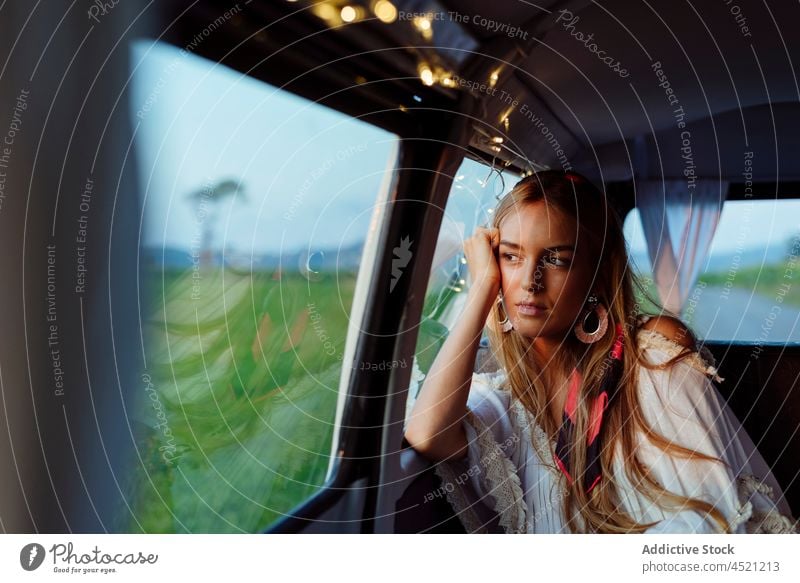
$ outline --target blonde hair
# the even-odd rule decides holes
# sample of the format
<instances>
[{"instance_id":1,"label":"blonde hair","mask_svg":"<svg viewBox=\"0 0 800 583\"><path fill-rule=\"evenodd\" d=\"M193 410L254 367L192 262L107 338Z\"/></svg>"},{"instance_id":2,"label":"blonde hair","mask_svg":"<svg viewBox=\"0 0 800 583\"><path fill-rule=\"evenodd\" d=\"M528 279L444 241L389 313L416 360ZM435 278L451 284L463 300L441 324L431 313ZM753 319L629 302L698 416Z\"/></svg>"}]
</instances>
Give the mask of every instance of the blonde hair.
<instances>
[{"instance_id":1,"label":"blonde hair","mask_svg":"<svg viewBox=\"0 0 800 583\"><path fill-rule=\"evenodd\" d=\"M543 200L551 207L574 219L578 225L579 247L597 250L597 269L590 287L608 309L609 330L601 340L593 344L580 343L570 332L547 365L566 372L577 366L583 378L576 414L576 428L570 448L570 474L575 477L563 497L563 506L569 529L574 532L602 532L615 533L640 532L657 523L639 523L621 509L618 484L611 469L615 452L620 445L626 477L636 489L664 509L678 510L688 508L713 518L724 532L731 529L722 512L706 501L673 493L662 487L636 455L635 446L638 429L655 445L667 453L680 457L724 463L720 459L674 444L654 431L644 417L637 393L638 366L653 369L670 365L693 353L687 348L664 365L652 365L641 358L635 330L640 308L633 293L636 285L644 298L659 306L630 269L621 222L604 195L590 181L575 173L549 170L536 173L520 181L499 203L494 213L492 227L497 229L505 217L519 206ZM530 411L539 425L552 440L559 432L547 412L547 393L539 366L530 356L530 342L515 331L503 334L499 323L505 316L496 302L491 312L487 331L491 347L507 374L513 395ZM616 394L609 404L605 414L600 437L602 441L601 464L603 478L588 495L583 488L583 476L586 466L586 437L588 429L588 401L584 396L591 394L601 380L614 340L613 331L617 322L623 326L624 346L621 376Z\"/></svg>"}]
</instances>

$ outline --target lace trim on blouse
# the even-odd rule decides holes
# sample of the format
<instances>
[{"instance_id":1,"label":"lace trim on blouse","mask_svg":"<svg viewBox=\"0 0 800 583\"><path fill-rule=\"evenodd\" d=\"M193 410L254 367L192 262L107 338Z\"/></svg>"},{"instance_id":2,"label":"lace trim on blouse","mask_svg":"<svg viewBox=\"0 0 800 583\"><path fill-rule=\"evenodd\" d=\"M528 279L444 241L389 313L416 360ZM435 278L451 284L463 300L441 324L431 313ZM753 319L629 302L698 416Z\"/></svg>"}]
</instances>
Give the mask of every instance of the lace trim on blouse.
<instances>
[{"instance_id":1,"label":"lace trim on blouse","mask_svg":"<svg viewBox=\"0 0 800 583\"><path fill-rule=\"evenodd\" d=\"M733 530L744 521L747 534L753 534L757 533L786 534L798 533L799 523L773 509L766 511L754 511L750 499L755 492L764 495L774 502L774 493L772 487L764 483L752 474L743 474L737 478L737 489L738 497L742 505L737 518L732 525Z\"/></svg>"},{"instance_id":2,"label":"lace trim on blouse","mask_svg":"<svg viewBox=\"0 0 800 583\"><path fill-rule=\"evenodd\" d=\"M530 435L530 442L540 459L540 462L551 471L556 478L560 480L563 475L552 461L553 460L556 442L549 439L546 433L535 420L530 412L518 399L512 397L512 407L514 414L515 425L520 428L520 438L522 439L524 435L524 428L527 428Z\"/></svg>"},{"instance_id":3,"label":"lace trim on blouse","mask_svg":"<svg viewBox=\"0 0 800 583\"><path fill-rule=\"evenodd\" d=\"M521 482L514 464L505 454L486 426L478 417L468 410L465 419L476 431L476 442L480 455L479 462L481 466L478 479L483 481L485 487L495 502L494 509L499 519L498 525L507 533L525 533L527 529L527 506L524 499ZM453 507L467 531L471 533L484 533L488 531L467 500L458 484L463 483L463 479L456 480L454 471L449 462L444 462L436 465L435 473L442 479L442 486L445 490L447 499ZM503 370L499 370L492 375L486 375L494 389L502 389Z\"/></svg>"},{"instance_id":4,"label":"lace trim on blouse","mask_svg":"<svg viewBox=\"0 0 800 583\"><path fill-rule=\"evenodd\" d=\"M550 439L546 433L536 421L534 417L521 401L510 393L510 403L512 412L511 423L515 433L520 442L525 438L525 429L527 428L531 444L542 462L559 480L564 476L553 461L556 442ZM490 377L489 384L495 389L510 392L507 385L508 381L504 371L500 369Z\"/></svg>"},{"instance_id":5,"label":"lace trim on blouse","mask_svg":"<svg viewBox=\"0 0 800 583\"><path fill-rule=\"evenodd\" d=\"M473 505L471 505L464 494L463 490L459 485L458 477L448 462L436 464L434 471L441 479L441 488L446 492L446 499L453 509L467 533L473 533L482 534L489 533L486 525L479 517Z\"/></svg>"},{"instance_id":6,"label":"lace trim on blouse","mask_svg":"<svg viewBox=\"0 0 800 583\"><path fill-rule=\"evenodd\" d=\"M639 315L640 326L637 333L640 349L650 348L662 351L669 355L670 359L687 351L685 347L670 339L657 331L640 327L652 317L647 315ZM719 377L714 357L708 348L704 345L697 351L692 352L681 361L689 364L712 378L717 382L723 382L725 378Z\"/></svg>"},{"instance_id":7,"label":"lace trim on blouse","mask_svg":"<svg viewBox=\"0 0 800 583\"><path fill-rule=\"evenodd\" d=\"M467 419L476 430L478 443L481 454L480 461L486 469L485 482L491 495L495 500L495 510L499 517L499 524L506 533L526 533L526 506L522 489L522 485L515 466L502 450L493 438L491 433L479 418L468 411Z\"/></svg>"}]
</instances>

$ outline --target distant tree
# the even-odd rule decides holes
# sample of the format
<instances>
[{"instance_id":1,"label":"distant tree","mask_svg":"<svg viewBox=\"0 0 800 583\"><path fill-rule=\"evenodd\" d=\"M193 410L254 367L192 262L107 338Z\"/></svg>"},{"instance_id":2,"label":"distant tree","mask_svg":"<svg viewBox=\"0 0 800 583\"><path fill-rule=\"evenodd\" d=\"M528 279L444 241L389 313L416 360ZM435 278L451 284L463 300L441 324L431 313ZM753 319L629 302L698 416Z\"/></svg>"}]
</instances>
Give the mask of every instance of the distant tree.
<instances>
[{"instance_id":1,"label":"distant tree","mask_svg":"<svg viewBox=\"0 0 800 583\"><path fill-rule=\"evenodd\" d=\"M239 180L225 179L213 184L209 184L189 194L188 198L194 201L197 205L196 212L197 221L201 224L202 230L200 261L201 265L209 265L213 256L214 231L220 206L223 201L231 197L246 200L244 186Z\"/></svg>"}]
</instances>

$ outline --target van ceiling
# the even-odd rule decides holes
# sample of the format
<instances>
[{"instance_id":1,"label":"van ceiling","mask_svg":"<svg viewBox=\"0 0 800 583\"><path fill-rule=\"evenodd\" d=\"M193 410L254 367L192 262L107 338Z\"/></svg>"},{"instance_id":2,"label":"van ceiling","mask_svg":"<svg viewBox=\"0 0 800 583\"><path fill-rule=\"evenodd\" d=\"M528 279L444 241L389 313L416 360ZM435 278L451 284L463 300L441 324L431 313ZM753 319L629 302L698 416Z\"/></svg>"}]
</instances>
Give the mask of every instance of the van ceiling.
<instances>
[{"instance_id":1,"label":"van ceiling","mask_svg":"<svg viewBox=\"0 0 800 583\"><path fill-rule=\"evenodd\" d=\"M344 26L328 26L309 10L318 2L275 2L259 0L249 3L232 29L201 45L197 52L286 89L400 133L412 125L420 132L430 130L430 120L423 113L453 111L474 116L479 127L469 144L489 158L504 158L520 169L568 166L605 182L684 177L687 137L695 176L741 183L747 152L752 152L752 180L781 185L782 192L796 188L800 175L796 161L800 155L800 86L792 64L800 58L800 39L788 29L800 20L800 3L739 0L705 2L546 0L536 3L520 0L391 0L399 12L440 12L445 18L434 23L435 36L424 40L408 18L385 24L369 18ZM172 3L176 24L166 36L180 46L220 14L217 2L202 0L187 10L182 2ZM424 61L441 64L460 77L479 84L499 70L495 94L421 83L418 66ZM518 27L527 38L510 38L509 28ZM592 51L619 62L616 71ZM486 135L503 136L502 152ZM515 106L497 96L503 90L515 100ZM673 103L669 103L664 81L669 82ZM370 0L347 0L351 4L370 5ZM392 114L399 109L406 118Z\"/></svg>"},{"instance_id":2,"label":"van ceiling","mask_svg":"<svg viewBox=\"0 0 800 583\"><path fill-rule=\"evenodd\" d=\"M502 31L489 33L484 18L532 31L524 55L513 63L517 70L502 85L521 101L509 126L511 141L533 161L543 165L560 167L552 146L542 139L542 125L551 130L567 153L571 165L606 181L639 178L680 177L684 168L681 133L689 130L692 154L699 176L742 181L744 151L754 151L754 179L768 181L796 180L800 174L796 162L800 149L800 89L792 64L800 59L800 41L790 28L800 19L799 3L757 3L744 0L695 3L610 0L598 2L488 2L476 0L448 0L442 3L450 10L482 17L477 24L470 24L471 33L488 46L508 35ZM614 58L627 73L616 72L585 45L589 34L595 50ZM484 98L490 117L500 120L506 108L500 99ZM675 94L671 104L656 70L662 71ZM687 128L678 128L677 108L681 106ZM536 117L518 115L525 103Z\"/></svg>"}]
</instances>

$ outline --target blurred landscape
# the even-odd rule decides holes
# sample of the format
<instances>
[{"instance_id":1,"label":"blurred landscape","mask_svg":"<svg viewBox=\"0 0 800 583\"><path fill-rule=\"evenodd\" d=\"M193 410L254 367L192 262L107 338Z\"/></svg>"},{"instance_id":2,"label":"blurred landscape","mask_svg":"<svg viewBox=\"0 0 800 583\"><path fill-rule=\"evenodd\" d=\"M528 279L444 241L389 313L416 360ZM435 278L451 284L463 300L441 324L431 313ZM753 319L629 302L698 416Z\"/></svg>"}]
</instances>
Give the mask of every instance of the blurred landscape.
<instances>
[{"instance_id":1,"label":"blurred landscape","mask_svg":"<svg viewBox=\"0 0 800 583\"><path fill-rule=\"evenodd\" d=\"M143 331L148 349L148 372L167 417L168 435L157 417L155 403L144 394L135 416L139 451L145 471L139 471L131 488L135 502L133 532L257 532L318 491L327 473L345 337L355 281L355 274L324 275L309 286L309 280L293 272L276 279L271 271L248 273L215 267L203 269L198 300L192 270L150 268L145 285L153 310ZM316 311L330 349L322 349L323 344L311 325L308 304ZM175 456L163 456L164 448L175 444Z\"/></svg>"}]
</instances>

